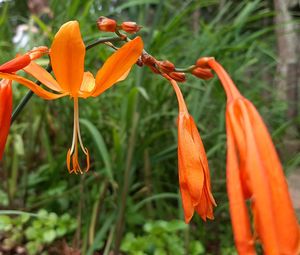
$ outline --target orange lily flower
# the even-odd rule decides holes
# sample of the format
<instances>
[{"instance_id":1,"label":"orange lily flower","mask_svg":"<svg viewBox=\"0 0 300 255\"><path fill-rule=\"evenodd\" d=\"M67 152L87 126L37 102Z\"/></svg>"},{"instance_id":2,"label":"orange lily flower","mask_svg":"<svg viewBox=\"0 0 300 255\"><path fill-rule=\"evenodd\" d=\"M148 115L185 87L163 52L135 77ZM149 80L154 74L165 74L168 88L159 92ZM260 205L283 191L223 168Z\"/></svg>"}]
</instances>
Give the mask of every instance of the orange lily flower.
<instances>
[{"instance_id":1,"label":"orange lily flower","mask_svg":"<svg viewBox=\"0 0 300 255\"><path fill-rule=\"evenodd\" d=\"M82 169L78 161L78 145L80 145L82 151L86 156L86 166L85 171L89 170L89 154L87 148L83 145L80 133L79 121L78 98L96 97L117 82L125 79L131 68L135 63L141 54L143 48L143 44L141 38L137 37L133 40L127 43L112 55L105 63L102 68L98 71L95 79L90 72L84 72L85 46L82 39L78 21L70 21L61 26L55 37L51 47L50 56L52 68L56 78L56 80L44 69L36 63L32 62L23 69L37 79L47 87L57 93L51 92L44 89L29 80L19 76L11 74L4 74L0 73L0 77L14 80L26 86L39 96L45 99L50 100L56 99L65 96L70 96L74 101L74 119L73 138L71 147L68 151L67 156L67 166L70 173L74 172L78 172L82 173Z\"/></svg>"},{"instance_id":2,"label":"orange lily flower","mask_svg":"<svg viewBox=\"0 0 300 255\"><path fill-rule=\"evenodd\" d=\"M211 192L210 177L208 162L203 144L195 123L186 106L183 96L177 83L167 75L163 74L170 82L176 94L179 106L178 127L178 157L179 179L180 189L185 218L185 222L188 224L193 216L195 210L205 222L207 217L209 219L214 219L213 212L213 206L217 206Z\"/></svg>"},{"instance_id":3,"label":"orange lily flower","mask_svg":"<svg viewBox=\"0 0 300 255\"><path fill-rule=\"evenodd\" d=\"M2 160L2 158L6 142L6 141L9 131L11 119L12 109L12 96L11 81L6 79L4 79L0 81L0 160Z\"/></svg>"},{"instance_id":4,"label":"orange lily flower","mask_svg":"<svg viewBox=\"0 0 300 255\"><path fill-rule=\"evenodd\" d=\"M12 110L12 90L11 86L12 84L11 80L5 79L0 81L0 141L0 161L2 158L10 126ZM17 57L1 65L0 66L0 73L14 73L30 64L31 61L40 57L48 52L48 48L43 46L35 48L34 49L21 56L17 56Z\"/></svg>"},{"instance_id":5,"label":"orange lily flower","mask_svg":"<svg viewBox=\"0 0 300 255\"><path fill-rule=\"evenodd\" d=\"M300 238L299 226L297 220L292 204L287 185L279 158L267 129L262 119L253 104L242 96L227 73L219 63L212 58L208 60L208 64L217 74L221 81L227 96L226 119L227 145L227 187L229 199L230 211L236 247L239 254L256 254L254 243L254 236L258 236L266 254L289 254L294 255L299 254ZM251 225L246 204L246 199L250 199L253 218L254 218L254 234L251 230Z\"/></svg>"}]
</instances>

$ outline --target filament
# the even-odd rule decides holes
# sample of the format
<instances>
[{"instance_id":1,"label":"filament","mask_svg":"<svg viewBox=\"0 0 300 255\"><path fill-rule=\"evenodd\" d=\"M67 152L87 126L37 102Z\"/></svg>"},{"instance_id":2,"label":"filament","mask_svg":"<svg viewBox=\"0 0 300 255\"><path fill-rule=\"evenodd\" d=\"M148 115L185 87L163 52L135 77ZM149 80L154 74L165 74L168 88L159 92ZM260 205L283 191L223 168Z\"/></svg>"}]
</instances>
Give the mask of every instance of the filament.
<instances>
[{"instance_id":1,"label":"filament","mask_svg":"<svg viewBox=\"0 0 300 255\"><path fill-rule=\"evenodd\" d=\"M69 171L69 173L73 173L73 171L76 175L78 172L82 174L83 172L78 159L78 141L79 139L79 144L82 151L85 154L86 158L86 166L84 171L86 172L89 170L90 164L90 159L88 149L84 146L81 138L79 122L79 112L78 101L78 97L74 97L74 114L73 133L72 144L70 149L68 150L67 157L67 167Z\"/></svg>"}]
</instances>

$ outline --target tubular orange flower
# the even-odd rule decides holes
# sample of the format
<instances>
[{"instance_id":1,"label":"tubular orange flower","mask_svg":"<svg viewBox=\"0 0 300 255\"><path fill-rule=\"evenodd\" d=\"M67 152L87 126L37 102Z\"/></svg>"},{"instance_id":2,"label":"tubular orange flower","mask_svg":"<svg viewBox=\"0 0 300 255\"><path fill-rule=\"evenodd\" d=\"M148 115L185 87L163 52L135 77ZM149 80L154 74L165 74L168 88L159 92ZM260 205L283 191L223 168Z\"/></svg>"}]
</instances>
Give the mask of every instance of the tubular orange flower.
<instances>
[{"instance_id":1,"label":"tubular orange flower","mask_svg":"<svg viewBox=\"0 0 300 255\"><path fill-rule=\"evenodd\" d=\"M11 119L12 109L12 93L11 84L12 84L11 80L5 79L0 81L0 141L0 160L2 160L3 152L5 147L6 141L9 131ZM40 57L48 52L48 48L44 46L40 46L42 47L37 47L21 56L17 56L17 57L1 65L0 66L0 73L13 73L27 66L31 61Z\"/></svg>"},{"instance_id":2,"label":"tubular orange flower","mask_svg":"<svg viewBox=\"0 0 300 255\"><path fill-rule=\"evenodd\" d=\"M207 217L209 219L214 219L213 212L213 206L217 206L211 192L210 177L208 163L204 147L195 123L188 111L182 94L175 80L172 79L166 75L163 76L169 80L172 85L177 97L179 106L178 127L178 157L179 179L180 190L181 194L185 218L185 222L189 223L193 215L195 210L205 222Z\"/></svg>"},{"instance_id":3,"label":"tubular orange flower","mask_svg":"<svg viewBox=\"0 0 300 255\"><path fill-rule=\"evenodd\" d=\"M299 231L299 227L295 213L293 209L287 185L281 164L267 129L262 119L253 104L241 95L229 76L219 63L212 59L208 60L209 66L216 72L221 81L227 96L226 119L227 141L227 186L230 205L230 210L233 229L236 246L239 254L255 254L254 239L250 225L251 225L245 200L249 198L251 202L251 207L254 220L254 230L260 240L266 254L299 254L300 235Z\"/></svg>"},{"instance_id":4,"label":"tubular orange flower","mask_svg":"<svg viewBox=\"0 0 300 255\"><path fill-rule=\"evenodd\" d=\"M0 77L14 80L26 86L39 96L45 99L50 100L56 99L67 95L74 99L74 121L72 145L67 154L67 166L70 173L83 172L78 160L78 145L80 145L82 151L86 156L86 164L85 171L89 170L89 154L87 148L83 145L80 133L78 101L79 98L95 97L99 95L109 88L118 81L125 79L130 69L135 63L141 54L143 47L142 39L138 37L127 43L112 55L105 63L102 68L98 71L95 79L90 72L84 72L84 68L85 46L82 39L78 21L70 21L61 26L55 37L51 47L50 56L52 68L56 78L56 80L44 69L36 63L32 62L24 68L26 72L36 78L48 88L57 93L55 93L45 90L29 80L14 74L6 74L0 73Z\"/></svg>"},{"instance_id":5,"label":"tubular orange flower","mask_svg":"<svg viewBox=\"0 0 300 255\"><path fill-rule=\"evenodd\" d=\"M0 81L0 160L2 160L3 152L5 147L6 141L9 131L11 118L12 110L12 94L11 83L13 83L9 80L4 79Z\"/></svg>"}]
</instances>

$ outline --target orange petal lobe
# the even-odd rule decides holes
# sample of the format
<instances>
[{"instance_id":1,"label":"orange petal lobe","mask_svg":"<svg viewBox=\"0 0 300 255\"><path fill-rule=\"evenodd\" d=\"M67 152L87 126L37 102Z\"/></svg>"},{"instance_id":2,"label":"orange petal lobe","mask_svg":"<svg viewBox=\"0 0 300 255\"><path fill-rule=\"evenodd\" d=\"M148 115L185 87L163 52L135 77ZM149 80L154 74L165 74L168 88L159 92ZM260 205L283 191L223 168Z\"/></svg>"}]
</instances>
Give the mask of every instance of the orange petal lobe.
<instances>
[{"instance_id":1,"label":"orange petal lobe","mask_svg":"<svg viewBox=\"0 0 300 255\"><path fill-rule=\"evenodd\" d=\"M67 94L55 94L47 91L42 88L31 81L20 76L14 74L0 73L0 77L6 79L13 80L25 86L30 89L37 95L42 98L47 100L51 100L59 98L64 96Z\"/></svg>"},{"instance_id":2,"label":"orange petal lobe","mask_svg":"<svg viewBox=\"0 0 300 255\"><path fill-rule=\"evenodd\" d=\"M7 137L9 132L11 119L12 111L12 99L13 101L12 94L11 81L5 79L0 81L0 160L2 160L4 150L6 142Z\"/></svg>"},{"instance_id":3,"label":"orange petal lobe","mask_svg":"<svg viewBox=\"0 0 300 255\"><path fill-rule=\"evenodd\" d=\"M131 41L127 43L118 50L110 57L106 61L103 66L98 72L96 76L96 85L92 95L95 97L102 93L109 88L118 81L123 78L130 69L136 62L141 54L143 49L143 43L140 37L137 37Z\"/></svg>"},{"instance_id":4,"label":"orange petal lobe","mask_svg":"<svg viewBox=\"0 0 300 255\"><path fill-rule=\"evenodd\" d=\"M22 69L24 70L24 71L32 76L38 80L43 84L49 88L57 92L61 92L62 90L57 82L52 76L52 75L39 65L32 61L29 65Z\"/></svg>"},{"instance_id":5,"label":"orange petal lobe","mask_svg":"<svg viewBox=\"0 0 300 255\"><path fill-rule=\"evenodd\" d=\"M31 61L30 57L27 55L21 55L23 56L19 56L5 63L0 66L0 72L7 73L12 73L17 71L27 66Z\"/></svg>"},{"instance_id":6,"label":"orange petal lobe","mask_svg":"<svg viewBox=\"0 0 300 255\"><path fill-rule=\"evenodd\" d=\"M51 47L50 56L53 71L58 82L63 91L68 92L74 97L77 96L83 79L84 69L85 46L82 39L80 31L79 24L77 21L70 21L61 26L54 39Z\"/></svg>"},{"instance_id":7,"label":"orange petal lobe","mask_svg":"<svg viewBox=\"0 0 300 255\"><path fill-rule=\"evenodd\" d=\"M80 90L79 96L85 98L89 97L95 86L95 79L92 73L88 72L85 72L83 78L83 79Z\"/></svg>"},{"instance_id":8,"label":"orange petal lobe","mask_svg":"<svg viewBox=\"0 0 300 255\"><path fill-rule=\"evenodd\" d=\"M254 247L254 242L251 231L250 221L246 205L246 201L244 199L243 190L240 176L238 151L237 150L235 143L233 132L236 132L237 127L233 130L227 111L226 118L227 146L227 164L226 169L227 189L229 200L229 205L232 224L236 246L238 253L248 255L252 254L256 254Z\"/></svg>"}]
</instances>

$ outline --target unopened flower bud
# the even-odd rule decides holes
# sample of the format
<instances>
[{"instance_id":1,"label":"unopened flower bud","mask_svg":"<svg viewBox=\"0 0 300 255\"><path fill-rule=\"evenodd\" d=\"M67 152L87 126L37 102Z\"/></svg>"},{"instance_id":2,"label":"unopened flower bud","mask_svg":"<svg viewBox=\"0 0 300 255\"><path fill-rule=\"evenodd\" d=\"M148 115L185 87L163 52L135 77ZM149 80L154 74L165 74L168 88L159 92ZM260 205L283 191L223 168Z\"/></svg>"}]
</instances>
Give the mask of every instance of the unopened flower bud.
<instances>
[{"instance_id":1,"label":"unopened flower bud","mask_svg":"<svg viewBox=\"0 0 300 255\"><path fill-rule=\"evenodd\" d=\"M169 77L178 82L185 82L186 80L186 78L185 73L179 72L171 72L167 75L169 75Z\"/></svg>"},{"instance_id":2,"label":"unopened flower bud","mask_svg":"<svg viewBox=\"0 0 300 255\"><path fill-rule=\"evenodd\" d=\"M139 66L142 67L143 65L143 60L142 62L141 58L138 58L137 62L135 63Z\"/></svg>"},{"instance_id":3,"label":"unopened flower bud","mask_svg":"<svg viewBox=\"0 0 300 255\"><path fill-rule=\"evenodd\" d=\"M49 53L49 51L48 47L44 46L38 46L40 47L35 47L30 51L25 54L29 56L31 60L34 60L39 58L44 55Z\"/></svg>"},{"instance_id":4,"label":"unopened flower bud","mask_svg":"<svg viewBox=\"0 0 300 255\"><path fill-rule=\"evenodd\" d=\"M146 53L143 53L141 57L142 62L146 65L149 66L154 66L156 62L155 58L150 55Z\"/></svg>"},{"instance_id":5,"label":"unopened flower bud","mask_svg":"<svg viewBox=\"0 0 300 255\"><path fill-rule=\"evenodd\" d=\"M196 67L196 68L192 70L192 74L197 77L201 79L207 80L213 78L213 74L210 69L206 68L204 68Z\"/></svg>"},{"instance_id":6,"label":"unopened flower bud","mask_svg":"<svg viewBox=\"0 0 300 255\"><path fill-rule=\"evenodd\" d=\"M98 28L100 31L109 32L115 32L117 27L117 24L115 20L107 18L107 17L102 16L98 18L97 23Z\"/></svg>"},{"instance_id":7,"label":"unopened flower bud","mask_svg":"<svg viewBox=\"0 0 300 255\"><path fill-rule=\"evenodd\" d=\"M167 73L173 72L175 69L175 65L171 62L167 60L163 60L165 61L157 61L156 63L162 72Z\"/></svg>"},{"instance_id":8,"label":"unopened flower bud","mask_svg":"<svg viewBox=\"0 0 300 255\"><path fill-rule=\"evenodd\" d=\"M126 21L128 22L123 22L121 25L121 29L126 32L129 33L133 34L134 33L138 32L141 28L142 27L136 24L138 23L134 22Z\"/></svg>"},{"instance_id":9,"label":"unopened flower bud","mask_svg":"<svg viewBox=\"0 0 300 255\"><path fill-rule=\"evenodd\" d=\"M159 70L154 66L149 65L151 66L148 67L152 70L152 72L157 74L161 74Z\"/></svg>"},{"instance_id":10,"label":"unopened flower bud","mask_svg":"<svg viewBox=\"0 0 300 255\"><path fill-rule=\"evenodd\" d=\"M202 68L210 68L209 64L208 66L208 61L211 60L215 59L213 58L215 57L203 57L199 58L196 62L196 66Z\"/></svg>"}]
</instances>

